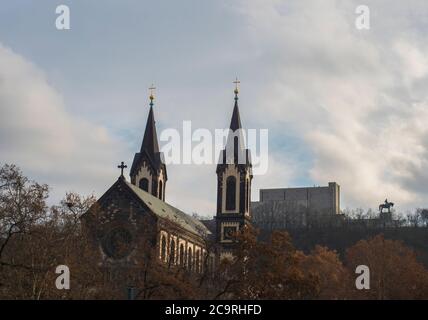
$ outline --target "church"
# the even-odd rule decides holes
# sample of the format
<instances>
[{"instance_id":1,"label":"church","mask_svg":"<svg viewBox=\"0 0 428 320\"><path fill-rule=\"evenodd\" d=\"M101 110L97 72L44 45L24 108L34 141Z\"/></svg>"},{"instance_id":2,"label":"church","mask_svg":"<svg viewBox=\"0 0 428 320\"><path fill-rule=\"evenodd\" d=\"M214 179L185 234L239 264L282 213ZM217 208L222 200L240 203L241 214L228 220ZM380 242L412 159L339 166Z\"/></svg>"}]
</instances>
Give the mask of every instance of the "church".
<instances>
[{"instance_id":1,"label":"church","mask_svg":"<svg viewBox=\"0 0 428 320\"><path fill-rule=\"evenodd\" d=\"M217 260L233 256L233 234L250 222L252 168L250 151L246 148L242 133L242 128L238 104L238 81L236 81L234 105L225 149L221 151L216 171L217 179L217 210L213 220L201 221L165 202L168 177L163 155L159 148L154 112L154 100L153 91L150 95L149 113L140 150L135 155L130 170L130 182L124 177L123 170L128 167L123 163L119 166L121 174L115 183L100 197L96 203L82 218L84 223L97 216L97 227L93 237L102 255L104 261L115 264L125 264L131 261L141 248L138 247L138 238L148 236L160 262L181 266L193 272L202 273L205 266L212 268Z\"/></svg>"}]
</instances>

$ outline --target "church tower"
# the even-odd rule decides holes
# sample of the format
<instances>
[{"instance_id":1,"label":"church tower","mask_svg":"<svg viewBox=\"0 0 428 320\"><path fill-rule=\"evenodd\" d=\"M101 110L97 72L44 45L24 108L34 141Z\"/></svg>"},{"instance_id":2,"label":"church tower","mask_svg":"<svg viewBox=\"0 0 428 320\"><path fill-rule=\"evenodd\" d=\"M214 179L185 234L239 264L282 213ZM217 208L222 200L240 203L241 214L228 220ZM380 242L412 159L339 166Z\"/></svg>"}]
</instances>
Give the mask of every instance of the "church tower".
<instances>
[{"instance_id":1,"label":"church tower","mask_svg":"<svg viewBox=\"0 0 428 320\"><path fill-rule=\"evenodd\" d=\"M150 99L150 108L142 144L140 152L135 154L131 169L130 171L131 183L148 192L154 196L164 201L165 199L165 189L167 178L167 173L163 155L159 150L158 140L156 130L153 108L154 95L153 94L154 87L153 86L149 89L151 90Z\"/></svg>"},{"instance_id":2,"label":"church tower","mask_svg":"<svg viewBox=\"0 0 428 320\"><path fill-rule=\"evenodd\" d=\"M235 100L231 122L225 149L221 151L219 160L216 171L217 175L217 201L216 224L216 239L222 248L222 256L230 255L233 244L233 235L245 225L250 223L251 182L253 177L250 150L245 147L245 135L242 128L238 105L238 79L235 82Z\"/></svg>"}]
</instances>

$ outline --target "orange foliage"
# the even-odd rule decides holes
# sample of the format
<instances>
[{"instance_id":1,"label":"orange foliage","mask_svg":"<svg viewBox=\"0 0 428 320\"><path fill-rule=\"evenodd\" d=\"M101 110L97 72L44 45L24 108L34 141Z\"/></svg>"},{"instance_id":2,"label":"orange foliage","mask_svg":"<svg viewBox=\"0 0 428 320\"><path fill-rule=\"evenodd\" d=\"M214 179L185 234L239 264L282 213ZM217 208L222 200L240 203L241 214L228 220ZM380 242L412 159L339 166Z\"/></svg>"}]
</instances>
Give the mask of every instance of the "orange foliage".
<instances>
[{"instance_id":1,"label":"orange foliage","mask_svg":"<svg viewBox=\"0 0 428 320\"><path fill-rule=\"evenodd\" d=\"M346 259L348 267L353 271L359 265L365 265L369 267L370 273L370 290L353 290L353 297L363 299L428 299L428 272L421 263L417 261L415 252L398 241L388 240L384 239L383 235L379 235L369 240L362 240L352 247L347 250Z\"/></svg>"}]
</instances>

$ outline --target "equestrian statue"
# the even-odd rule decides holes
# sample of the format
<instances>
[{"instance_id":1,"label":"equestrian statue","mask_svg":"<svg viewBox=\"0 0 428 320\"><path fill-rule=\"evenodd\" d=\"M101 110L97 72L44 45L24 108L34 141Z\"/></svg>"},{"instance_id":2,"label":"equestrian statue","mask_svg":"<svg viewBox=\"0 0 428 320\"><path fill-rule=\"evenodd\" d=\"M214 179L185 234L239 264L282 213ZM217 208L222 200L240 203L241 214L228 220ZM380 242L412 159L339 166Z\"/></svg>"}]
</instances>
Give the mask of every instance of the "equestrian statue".
<instances>
[{"instance_id":1,"label":"equestrian statue","mask_svg":"<svg viewBox=\"0 0 428 320\"><path fill-rule=\"evenodd\" d=\"M392 202L388 202L388 201L386 198L384 203L379 205L379 209L380 213L383 213L383 209L387 209L389 214L390 212L391 214L391 209L394 205L394 203Z\"/></svg>"}]
</instances>

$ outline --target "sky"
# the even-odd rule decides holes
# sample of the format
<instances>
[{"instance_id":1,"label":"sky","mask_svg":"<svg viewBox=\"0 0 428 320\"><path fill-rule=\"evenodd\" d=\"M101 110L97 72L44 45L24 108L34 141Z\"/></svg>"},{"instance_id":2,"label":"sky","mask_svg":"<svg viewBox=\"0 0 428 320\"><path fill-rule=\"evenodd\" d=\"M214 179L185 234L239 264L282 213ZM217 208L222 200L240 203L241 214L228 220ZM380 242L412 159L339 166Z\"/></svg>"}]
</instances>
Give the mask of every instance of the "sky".
<instances>
[{"instance_id":1,"label":"sky","mask_svg":"<svg viewBox=\"0 0 428 320\"><path fill-rule=\"evenodd\" d=\"M183 120L190 120L193 128L227 128L233 107L233 80L238 76L241 82L239 100L241 118L244 128L269 129L269 170L253 178L252 199L257 201L260 188L324 185L333 180L341 185L341 208L376 207L387 197L401 211L428 205L428 45L425 40L428 29L428 5L425 0L391 1L290 0L148 1L127 0L43 1L2 1L0 8L0 164L13 163L19 166L28 177L51 186L51 203L57 202L69 191L100 196L115 182L119 174L117 164L124 160L130 167L135 152L140 148L148 111L148 88L153 82L156 87L155 115L158 134L171 127L181 131ZM168 166L166 201L187 212L208 216L215 214L216 192L215 165L177 165ZM70 8L71 30L57 30L55 8L63 3ZM363 3L370 9L370 29L356 29L356 8Z\"/></svg>"}]
</instances>

